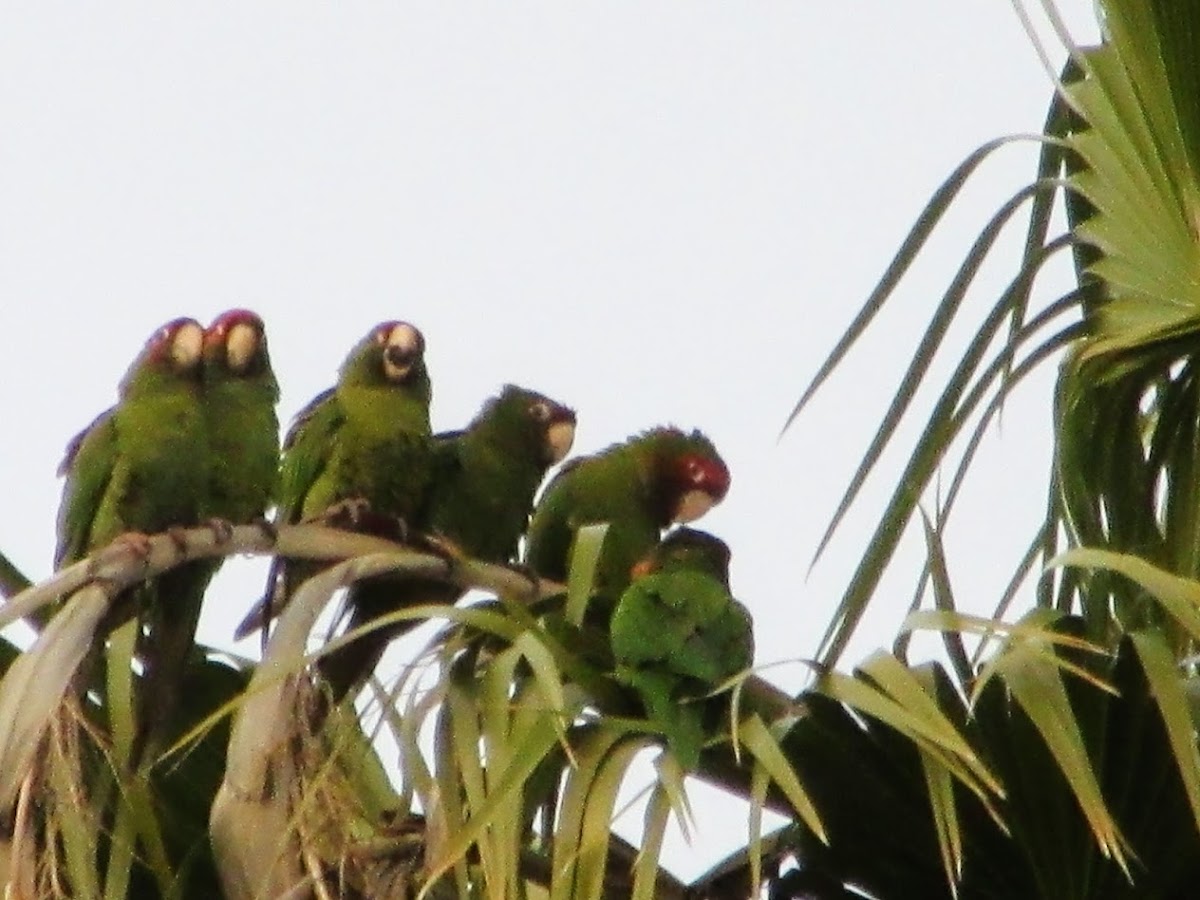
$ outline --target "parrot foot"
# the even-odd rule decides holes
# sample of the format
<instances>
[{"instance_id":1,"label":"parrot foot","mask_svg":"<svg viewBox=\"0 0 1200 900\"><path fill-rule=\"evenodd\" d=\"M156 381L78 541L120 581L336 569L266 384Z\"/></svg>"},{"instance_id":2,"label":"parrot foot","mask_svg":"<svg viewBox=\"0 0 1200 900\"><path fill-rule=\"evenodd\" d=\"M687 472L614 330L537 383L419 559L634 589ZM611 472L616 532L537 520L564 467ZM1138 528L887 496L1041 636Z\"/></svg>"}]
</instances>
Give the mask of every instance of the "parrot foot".
<instances>
[{"instance_id":1,"label":"parrot foot","mask_svg":"<svg viewBox=\"0 0 1200 900\"><path fill-rule=\"evenodd\" d=\"M375 512L367 500L357 497L344 500L329 506L316 520L324 525L361 534L365 534L403 544L409 542L410 530L405 521L398 516Z\"/></svg>"},{"instance_id":2,"label":"parrot foot","mask_svg":"<svg viewBox=\"0 0 1200 900\"><path fill-rule=\"evenodd\" d=\"M152 547L150 536L142 532L130 531L119 535L108 545L92 556L88 571L89 577L98 582L111 582L112 578L98 574L114 563L118 563L123 557L131 556L142 563L144 569L149 569L149 559Z\"/></svg>"},{"instance_id":3,"label":"parrot foot","mask_svg":"<svg viewBox=\"0 0 1200 900\"><path fill-rule=\"evenodd\" d=\"M231 542L233 537L233 525L229 520L217 517L213 517L208 519L205 523L212 533L214 541L217 546L222 546Z\"/></svg>"},{"instance_id":4,"label":"parrot foot","mask_svg":"<svg viewBox=\"0 0 1200 900\"><path fill-rule=\"evenodd\" d=\"M176 526L166 528L165 533L171 541L180 556L186 555L189 548L189 541L186 529Z\"/></svg>"},{"instance_id":5,"label":"parrot foot","mask_svg":"<svg viewBox=\"0 0 1200 900\"><path fill-rule=\"evenodd\" d=\"M460 564L470 558L457 543L443 535L437 533L419 532L414 532L406 543L419 551L428 553L442 560L446 565L446 577L451 577Z\"/></svg>"},{"instance_id":6,"label":"parrot foot","mask_svg":"<svg viewBox=\"0 0 1200 900\"><path fill-rule=\"evenodd\" d=\"M352 531L361 531L371 512L371 504L363 497L354 497L345 499L331 505L313 519L321 524Z\"/></svg>"},{"instance_id":7,"label":"parrot foot","mask_svg":"<svg viewBox=\"0 0 1200 900\"><path fill-rule=\"evenodd\" d=\"M120 534L115 538L110 546L117 552L132 553L143 558L148 557L151 552L151 537L144 532L131 531Z\"/></svg>"},{"instance_id":8,"label":"parrot foot","mask_svg":"<svg viewBox=\"0 0 1200 900\"><path fill-rule=\"evenodd\" d=\"M375 536L390 540L396 543L405 544L410 543L411 533L408 524L402 517L396 516L372 515L363 530Z\"/></svg>"}]
</instances>

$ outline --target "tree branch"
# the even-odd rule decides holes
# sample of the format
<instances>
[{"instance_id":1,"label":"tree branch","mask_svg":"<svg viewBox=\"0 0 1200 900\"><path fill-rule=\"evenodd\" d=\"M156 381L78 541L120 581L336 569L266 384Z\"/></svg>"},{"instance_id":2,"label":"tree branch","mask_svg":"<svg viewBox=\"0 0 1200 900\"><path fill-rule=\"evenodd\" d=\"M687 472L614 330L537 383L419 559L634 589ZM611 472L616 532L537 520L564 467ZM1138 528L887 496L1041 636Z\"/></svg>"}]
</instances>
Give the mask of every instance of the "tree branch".
<instances>
[{"instance_id":1,"label":"tree branch","mask_svg":"<svg viewBox=\"0 0 1200 900\"><path fill-rule=\"evenodd\" d=\"M146 553L141 546L120 538L88 557L62 569L44 581L22 590L0 609L0 629L30 614L92 582L103 582L112 595L190 560L240 555L277 555L292 558L335 561L376 553L393 553L401 557L396 565L382 568L402 569L405 560L421 565L438 564L447 580L464 586L519 596L549 597L562 592L562 586L545 580L534 585L528 577L511 568L463 559L448 565L443 558L376 537L349 532L314 523L280 527L276 533L265 525L238 525L225 535L208 526L149 536Z\"/></svg>"}]
</instances>

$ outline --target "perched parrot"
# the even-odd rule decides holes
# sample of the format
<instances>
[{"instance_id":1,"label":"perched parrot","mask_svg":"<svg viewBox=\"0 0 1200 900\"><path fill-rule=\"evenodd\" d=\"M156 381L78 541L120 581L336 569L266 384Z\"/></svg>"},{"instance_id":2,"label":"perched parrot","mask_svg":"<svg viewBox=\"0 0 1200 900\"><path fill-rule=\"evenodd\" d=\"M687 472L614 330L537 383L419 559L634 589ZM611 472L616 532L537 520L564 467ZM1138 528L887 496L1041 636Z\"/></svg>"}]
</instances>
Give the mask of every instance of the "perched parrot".
<instances>
[{"instance_id":1,"label":"perched parrot","mask_svg":"<svg viewBox=\"0 0 1200 900\"><path fill-rule=\"evenodd\" d=\"M500 565L516 558L519 540L527 527L535 493L549 468L563 460L573 444L576 422L574 411L534 391L507 384L497 396L488 400L464 431L439 433L438 444L452 450L456 465L432 486L425 530L446 538L471 557Z\"/></svg>"},{"instance_id":2,"label":"perched parrot","mask_svg":"<svg viewBox=\"0 0 1200 900\"><path fill-rule=\"evenodd\" d=\"M150 534L172 527L196 525L201 518L209 470L209 451L202 405L202 352L205 330L192 318L180 318L166 324L152 336L119 385L117 405L104 412L70 442L58 473L66 478L58 519L55 567L74 562L123 534Z\"/></svg>"},{"instance_id":3,"label":"perched parrot","mask_svg":"<svg viewBox=\"0 0 1200 900\"><path fill-rule=\"evenodd\" d=\"M218 316L206 330L204 344L204 405L212 462L209 491L204 514L234 524L248 524L263 518L277 494L279 459L279 426L276 409L280 391L270 363L263 321L254 313L234 308Z\"/></svg>"},{"instance_id":4,"label":"perched parrot","mask_svg":"<svg viewBox=\"0 0 1200 900\"><path fill-rule=\"evenodd\" d=\"M469 557L501 565L516 558L519 540L528 522L533 498L548 469L562 460L572 447L575 429L574 411L534 391L509 385L488 401L464 430L436 435L440 455L449 458L432 485L424 514L418 524L423 530L447 542ZM412 625L399 622L367 633L352 644L321 659L319 666L336 702L361 684L376 666L388 643ZM427 604L451 604L464 593L455 586L436 581L408 579L401 584L394 581L391 592L378 592L373 603L355 602L348 627L355 628L396 609Z\"/></svg>"},{"instance_id":5,"label":"perched parrot","mask_svg":"<svg viewBox=\"0 0 1200 900\"><path fill-rule=\"evenodd\" d=\"M279 390L270 362L263 322L255 313L234 308L217 317L204 333L203 419L207 430L210 465L207 489L201 508L202 516L215 523L246 524L263 518L276 493L279 461L279 430L276 412ZM154 730L164 729L174 712L179 688L194 639L204 592L223 561L219 559L191 562L168 574L173 594L171 602L157 604L149 613L150 630L144 653L146 665L146 719Z\"/></svg>"},{"instance_id":6,"label":"perched parrot","mask_svg":"<svg viewBox=\"0 0 1200 900\"><path fill-rule=\"evenodd\" d=\"M119 385L117 405L102 414L71 442L59 472L67 477L58 519L55 567L70 564L122 536L137 543L149 534L199 524L208 488L210 457L202 398L202 354L204 330L193 318L179 318L154 333ZM102 626L107 631L137 614L152 626L143 644L143 656L158 660L152 646L170 633L169 625L154 626L157 617L187 619L192 613L182 611L197 577L190 564L169 571L119 599ZM138 748L151 720L144 691L153 680L165 684L149 661L140 688Z\"/></svg>"},{"instance_id":7,"label":"perched parrot","mask_svg":"<svg viewBox=\"0 0 1200 900\"><path fill-rule=\"evenodd\" d=\"M629 583L632 567L658 544L663 529L673 524L695 521L726 496L730 482L729 471L710 440L698 431L687 433L673 427L656 427L595 454L567 463L545 489L533 514L528 533L526 561L540 576L561 581L566 579L572 542L578 529L587 524L609 522L596 574L596 587L615 599Z\"/></svg>"},{"instance_id":8,"label":"perched parrot","mask_svg":"<svg viewBox=\"0 0 1200 900\"><path fill-rule=\"evenodd\" d=\"M641 697L648 716L660 726L684 768L695 766L703 733L703 703L696 702L719 683L748 668L753 663L754 645L751 616L730 594L728 571L730 556L727 544L709 533L681 527L672 532L633 568L634 580L619 599L609 627L617 678L633 687Z\"/></svg>"},{"instance_id":9,"label":"perched parrot","mask_svg":"<svg viewBox=\"0 0 1200 900\"><path fill-rule=\"evenodd\" d=\"M284 442L277 521L285 525L318 518L344 502L366 502L372 516L412 524L418 515L434 474L435 452L429 417L431 386L424 360L425 339L417 328L406 322L388 321L377 326L354 347L340 368L337 385L318 396L298 415ZM283 608L295 587L322 567L315 563L295 562L273 567L264 598L239 625L235 633L239 639L253 632Z\"/></svg>"}]
</instances>

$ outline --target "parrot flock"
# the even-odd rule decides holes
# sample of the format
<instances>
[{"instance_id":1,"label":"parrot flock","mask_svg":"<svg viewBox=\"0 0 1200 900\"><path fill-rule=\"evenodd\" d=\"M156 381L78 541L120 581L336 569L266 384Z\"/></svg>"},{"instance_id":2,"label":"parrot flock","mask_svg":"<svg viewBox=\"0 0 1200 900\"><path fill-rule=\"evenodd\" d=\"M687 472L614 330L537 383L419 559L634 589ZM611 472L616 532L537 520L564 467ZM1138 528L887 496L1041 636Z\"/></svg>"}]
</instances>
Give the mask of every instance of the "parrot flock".
<instances>
[{"instance_id":1,"label":"parrot flock","mask_svg":"<svg viewBox=\"0 0 1200 900\"><path fill-rule=\"evenodd\" d=\"M276 526L315 520L385 536L446 556L518 565L544 579L566 581L575 534L586 524L609 523L595 572L594 589L616 681L625 684L682 759L698 755L702 699L754 662L750 615L729 593L729 548L715 536L686 527L724 499L730 486L730 471L707 436L666 425L652 428L591 455L563 462L575 441L575 411L533 390L506 384L462 430L434 434L429 423L432 389L422 332L409 322L389 321L375 326L348 352L334 386L318 395L297 416L281 445L276 410L279 394L261 318L239 308L219 315L206 329L191 317L172 320L153 334L118 386L118 401L70 442L59 474L65 476L54 563L61 568L117 541L143 547L149 534L209 524L219 536L232 526L265 521L273 507ZM221 564L219 559L187 562L130 591L116 605L108 629L137 616L143 673L138 715L141 730L161 734L175 707L206 588ZM457 602L465 592L450 583L395 574L360 580L346 591L347 629L357 628L399 609ZM318 660L316 673L334 703L358 693L392 640L416 623L406 620L377 627ZM299 585L326 564L276 557L261 598L234 631L239 639L263 628L285 608ZM548 471L562 462L557 473L537 496Z\"/></svg>"}]
</instances>

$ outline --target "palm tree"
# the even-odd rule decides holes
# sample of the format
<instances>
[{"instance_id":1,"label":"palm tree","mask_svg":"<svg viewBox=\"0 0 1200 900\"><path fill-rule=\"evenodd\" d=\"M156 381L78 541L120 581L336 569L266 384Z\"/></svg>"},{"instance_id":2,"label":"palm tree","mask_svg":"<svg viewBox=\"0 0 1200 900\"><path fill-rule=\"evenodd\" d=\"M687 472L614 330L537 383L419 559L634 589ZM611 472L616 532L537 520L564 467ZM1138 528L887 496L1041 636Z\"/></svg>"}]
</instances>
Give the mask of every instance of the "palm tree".
<instances>
[{"instance_id":1,"label":"palm tree","mask_svg":"<svg viewBox=\"0 0 1200 900\"><path fill-rule=\"evenodd\" d=\"M1070 50L1046 124L1036 181L1012 196L984 231L940 306L881 430L830 525L834 529L899 422L991 241L1021 204L1031 205L1023 258L947 384L825 636L821 662L835 665L902 533L925 501L933 508L922 514L931 548L918 596L929 582L935 610L913 613L908 626L943 630L951 670L926 669L927 696L958 725L1002 786L1002 796L986 799L930 778L927 748L905 745L889 725L824 703L788 737L789 756L813 789L832 838L829 849L801 828L793 846L806 869L879 896L1183 897L1194 892L1200 786L1193 707L1196 624L1196 334L1197 71L1194 38L1200 7L1169 2L1101 3L1103 44ZM940 539L983 430L1021 379L1048 359L1061 359L1055 398L1055 447L1048 505L990 622L957 613L946 575ZM884 279L797 407L803 405L861 334L959 187L995 144L970 157L935 196ZM1032 289L1045 262L1069 247L1078 285L1068 296L1046 303ZM1005 636L991 656L968 655L961 635L973 631ZM1067 232L1050 238L1051 208L1060 197L1069 219ZM926 493L939 467L953 472L947 492L931 500ZM893 689L864 665L858 674L889 694ZM1013 620L1012 605L1027 597L1028 610ZM937 886L935 859L945 872Z\"/></svg>"},{"instance_id":2,"label":"palm tree","mask_svg":"<svg viewBox=\"0 0 1200 900\"><path fill-rule=\"evenodd\" d=\"M10 597L0 623L26 616L43 630L29 651L0 646L0 874L14 896L297 896L666 897L747 897L765 882L772 897L1189 897L1200 874L1200 752L1196 739L1195 645L1200 636L1200 385L1195 348L1200 347L1200 5L1184 0L1103 1L1101 45L1070 49L1047 119L1035 178L998 207L954 277L828 529L827 542L906 417L970 285L998 238L1028 208L1023 253L946 383L825 633L811 688L793 699L746 671L686 700L700 737L681 741L681 724L643 706L584 624L601 531L579 541L567 586L531 581L517 570L433 557L375 539L307 524L270 533L247 525L220 545L210 529L152 539L149 559L107 552L30 588L4 563L0 580ZM137 635L128 627L109 636L107 677L81 687L105 610L124 587L186 559L235 551L341 560L301 588L254 670L195 648L177 740L152 766L130 767ZM1038 365L1059 361L1050 495L990 619L961 613L950 584L942 539L980 440L1012 392ZM340 709L315 728L306 641L316 616L346 581L387 571L488 590L499 602L474 607L405 609L393 618L439 617L447 623L398 685L375 687L377 718ZM668 820L690 821L686 776L715 782L751 801L747 846L690 886L679 883L657 864ZM836 667L903 534L919 518L929 547L913 610L892 652L878 651L847 674ZM792 419L844 361L971 175L1005 139L973 152L934 195L873 293L798 403ZM609 827L630 762L649 753L656 759L641 849L624 845ZM1069 250L1077 283L1067 296L1046 300L1037 287L1044 266ZM906 638L916 628L941 633L945 663L909 664ZM402 780L395 786L372 749L376 729L386 729L403 750ZM788 828L762 837L761 812L768 807L790 817ZM1061 202L1068 228L1052 236L1053 211ZM60 596L69 598L50 620L38 612ZM562 613L543 614L541 603L559 597Z\"/></svg>"}]
</instances>

